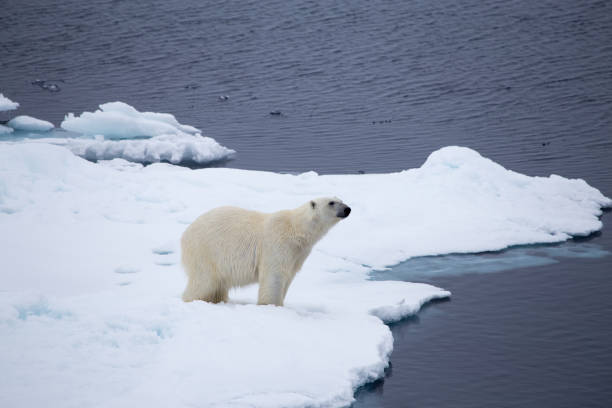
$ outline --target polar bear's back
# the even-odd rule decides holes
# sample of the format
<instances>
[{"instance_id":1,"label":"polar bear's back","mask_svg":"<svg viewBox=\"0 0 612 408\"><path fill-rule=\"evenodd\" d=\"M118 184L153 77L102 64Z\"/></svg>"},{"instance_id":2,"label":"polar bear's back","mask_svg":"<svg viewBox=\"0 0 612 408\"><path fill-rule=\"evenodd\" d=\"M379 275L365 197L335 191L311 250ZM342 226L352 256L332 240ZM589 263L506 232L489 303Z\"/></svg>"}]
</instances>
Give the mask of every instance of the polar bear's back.
<instances>
[{"instance_id":1,"label":"polar bear's back","mask_svg":"<svg viewBox=\"0 0 612 408\"><path fill-rule=\"evenodd\" d=\"M257 282L257 269L258 247L263 229L263 225L266 214L235 207L219 207L200 216L186 229L181 239L182 255L182 261L188 276L200 279L211 279L225 287L239 286Z\"/></svg>"}]
</instances>

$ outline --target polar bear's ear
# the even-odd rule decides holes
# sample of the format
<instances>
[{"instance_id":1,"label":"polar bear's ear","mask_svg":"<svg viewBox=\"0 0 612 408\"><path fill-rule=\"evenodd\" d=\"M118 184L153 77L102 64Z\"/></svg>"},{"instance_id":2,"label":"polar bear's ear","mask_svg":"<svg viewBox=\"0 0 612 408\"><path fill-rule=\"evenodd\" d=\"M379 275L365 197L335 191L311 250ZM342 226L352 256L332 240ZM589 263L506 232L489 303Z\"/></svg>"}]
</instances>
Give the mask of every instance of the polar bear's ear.
<instances>
[{"instance_id":1,"label":"polar bear's ear","mask_svg":"<svg viewBox=\"0 0 612 408\"><path fill-rule=\"evenodd\" d=\"M311 204L312 209L315 209L316 208L316 204L315 201L310 201L310 206Z\"/></svg>"}]
</instances>

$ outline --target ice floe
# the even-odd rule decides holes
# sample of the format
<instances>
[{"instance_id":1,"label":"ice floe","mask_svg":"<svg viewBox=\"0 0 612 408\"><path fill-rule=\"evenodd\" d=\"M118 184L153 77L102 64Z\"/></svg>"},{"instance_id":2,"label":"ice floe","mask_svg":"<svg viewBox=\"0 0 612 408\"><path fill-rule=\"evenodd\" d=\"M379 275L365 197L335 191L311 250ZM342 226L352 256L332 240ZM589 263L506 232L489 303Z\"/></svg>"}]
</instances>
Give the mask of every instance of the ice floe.
<instances>
[{"instance_id":1,"label":"ice floe","mask_svg":"<svg viewBox=\"0 0 612 408\"><path fill-rule=\"evenodd\" d=\"M0 94L0 111L5 111L17 109L19 107L19 103L13 101L6 97L1 93Z\"/></svg>"},{"instance_id":2,"label":"ice floe","mask_svg":"<svg viewBox=\"0 0 612 408\"><path fill-rule=\"evenodd\" d=\"M50 122L38 119L30 116L25 115L21 115L10 119L6 125L16 130L21 130L35 132L45 132L50 130L54 128L54 125Z\"/></svg>"},{"instance_id":3,"label":"ice floe","mask_svg":"<svg viewBox=\"0 0 612 408\"><path fill-rule=\"evenodd\" d=\"M181 125L171 113L140 112L133 107L123 102L111 102L100 105L98 110L94 112L84 112L79 116L69 113L61 123L61 127L69 131L86 135L102 135L109 139L115 139L141 137L150 137L164 135L171 135L184 133L189 134L195 134L200 132L197 128L187 125Z\"/></svg>"},{"instance_id":4,"label":"ice floe","mask_svg":"<svg viewBox=\"0 0 612 408\"><path fill-rule=\"evenodd\" d=\"M94 161L103 160L110 160L118 158L133 162L144 163L169 162L175 164L187 164L191 163L204 164L230 159L236 152L219 144L212 138L199 135L183 134L176 135L161 135L146 139L105 140L104 138L87 139L83 138L75 138L48 140L38 140L50 143L64 145L75 154L88 160Z\"/></svg>"},{"instance_id":5,"label":"ice floe","mask_svg":"<svg viewBox=\"0 0 612 408\"><path fill-rule=\"evenodd\" d=\"M416 313L426 301L449 296L449 292L426 284L368 280L368 272L415 256L500 249L510 245L559 241L600 230L601 207L612 205L612 201L582 180L571 180L559 176L530 177L507 170L467 148L447 147L432 153L422 167L390 174L320 176L313 172L295 175L222 168L192 170L167 164L140 166L117 159L96 165L75 156L65 147L42 143L0 144L0 250L3 260L3 294L0 298L0 364L9 375L0 383L0 406L27 406L46 405L120 407L136 406L165 407L211 406L224 407L339 407L351 404L356 387L382 376L394 344L386 324ZM178 262L180 234L200 213L220 205L235 205L263 211L295 207L313 197L336 195L353 208L352 215L337 226L316 246L289 290L284 307L255 306L257 289L254 285L231 292L229 304L184 303L179 299L186 280Z\"/></svg>"},{"instance_id":6,"label":"ice floe","mask_svg":"<svg viewBox=\"0 0 612 408\"><path fill-rule=\"evenodd\" d=\"M235 155L235 151L221 145L212 138L201 135L199 130L192 126L180 124L173 115L166 113L140 112L133 107L122 102L113 102L100 105L100 109L93 112L84 112L78 118L69 113L61 124L61 129L48 135L43 132L54 129L51 123L26 116L19 116L8 122L8 127L0 128L0 133L12 132L12 128L23 132L15 133L9 142L32 143L44 143L64 146L77 155L91 161L122 159L133 162L147 164L159 162L167 162L175 164L198 165L205 165L230 159Z\"/></svg>"}]
</instances>

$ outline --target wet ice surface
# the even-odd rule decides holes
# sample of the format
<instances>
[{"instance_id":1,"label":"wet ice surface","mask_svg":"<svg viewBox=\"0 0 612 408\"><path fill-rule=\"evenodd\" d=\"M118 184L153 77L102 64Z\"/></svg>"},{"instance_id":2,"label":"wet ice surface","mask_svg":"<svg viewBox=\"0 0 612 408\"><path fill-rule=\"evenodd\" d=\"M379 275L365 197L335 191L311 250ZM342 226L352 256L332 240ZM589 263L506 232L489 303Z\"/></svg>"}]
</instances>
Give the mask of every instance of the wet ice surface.
<instances>
[{"instance_id":1,"label":"wet ice surface","mask_svg":"<svg viewBox=\"0 0 612 408\"><path fill-rule=\"evenodd\" d=\"M608 257L612 252L601 245L587 242L583 240L573 240L559 245L541 245L514 247L503 251L472 254L456 254L414 258L391 267L387 270L375 271L371 274L371 279L376 280L435 281L437 277L457 276L476 273L493 273L522 268L560 263L569 258L588 259L596 259Z\"/></svg>"}]
</instances>

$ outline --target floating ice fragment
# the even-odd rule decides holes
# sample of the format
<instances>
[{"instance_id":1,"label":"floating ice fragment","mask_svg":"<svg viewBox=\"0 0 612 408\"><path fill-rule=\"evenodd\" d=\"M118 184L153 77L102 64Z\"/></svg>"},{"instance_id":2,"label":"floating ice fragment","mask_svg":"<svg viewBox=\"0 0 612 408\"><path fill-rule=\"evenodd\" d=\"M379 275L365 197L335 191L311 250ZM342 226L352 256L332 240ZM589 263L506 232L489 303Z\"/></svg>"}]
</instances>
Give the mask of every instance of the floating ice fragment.
<instances>
[{"instance_id":1,"label":"floating ice fragment","mask_svg":"<svg viewBox=\"0 0 612 408\"><path fill-rule=\"evenodd\" d=\"M45 90L52 92L59 92L61 89L57 83L55 82L64 82L64 80L53 81L43 80L38 79L33 81L32 80L32 85L36 85Z\"/></svg>"},{"instance_id":2,"label":"floating ice fragment","mask_svg":"<svg viewBox=\"0 0 612 408\"><path fill-rule=\"evenodd\" d=\"M19 103L13 101L6 97L1 93L0 94L0 111L5 111L17 109L19 107Z\"/></svg>"},{"instance_id":3,"label":"floating ice fragment","mask_svg":"<svg viewBox=\"0 0 612 408\"><path fill-rule=\"evenodd\" d=\"M79 118L69 113L61 124L63 129L88 135L97 135L96 139L69 139L63 144L76 154L91 161L119 159L142 163L169 162L174 164L183 163L203 164L230 159L236 152L220 145L214 139L201 136L197 128L179 123L173 115L166 113L140 112L131 106L122 102L113 102L100 105L100 111L82 113ZM136 137L152 137L149 139L127 139ZM104 140L106 139L123 139L121 140Z\"/></svg>"},{"instance_id":4,"label":"floating ice fragment","mask_svg":"<svg viewBox=\"0 0 612 408\"><path fill-rule=\"evenodd\" d=\"M175 164L202 165L227 160L233 157L236 152L221 145L211 138L202 136L197 128L179 123L173 115L167 113L141 112L122 102L113 102L100 105L100 111L82 113L79 118L69 113L60 126L65 130L78 133L88 137L53 137L42 137L36 134L29 135L30 139L21 140L25 143L46 143L64 146L77 155L91 161L107 161L118 159L145 164L160 162L167 162ZM19 116L8 122L9 127L0 125L0 134L13 132L13 128L33 132L41 132L53 129L53 124L27 116ZM124 163L114 162L104 164L126 170Z\"/></svg>"},{"instance_id":5,"label":"floating ice fragment","mask_svg":"<svg viewBox=\"0 0 612 408\"><path fill-rule=\"evenodd\" d=\"M203 164L230 159L236 152L219 144L214 139L200 135L180 134L178 135L162 135L147 139L102 140L88 139L74 139L56 140L64 145L77 155L91 161L108 160L119 158L133 162L144 163L169 162L175 164L186 163Z\"/></svg>"},{"instance_id":6,"label":"floating ice fragment","mask_svg":"<svg viewBox=\"0 0 612 408\"><path fill-rule=\"evenodd\" d=\"M24 115L20 115L8 121L7 125L12 128L16 130L20 130L36 132L45 132L50 130L54 128L54 125L50 122L38 119L30 116Z\"/></svg>"},{"instance_id":7,"label":"floating ice fragment","mask_svg":"<svg viewBox=\"0 0 612 408\"><path fill-rule=\"evenodd\" d=\"M197 128L187 125L181 125L171 113L140 112L133 107L123 102L112 102L99 105L100 109L93 112L84 112L79 116L69 113L61 124L63 129L86 135L103 135L107 138L116 139L139 137L150 137L162 135L191 134L200 133Z\"/></svg>"}]
</instances>

